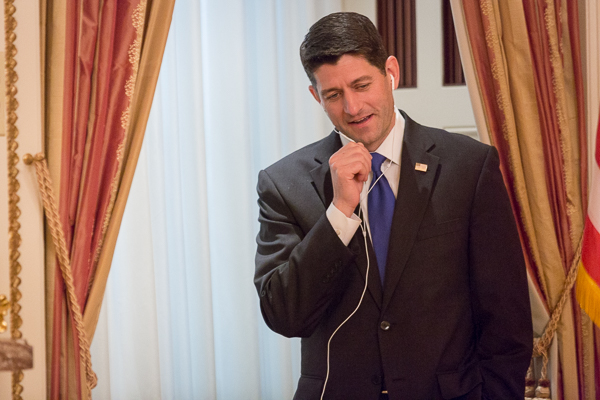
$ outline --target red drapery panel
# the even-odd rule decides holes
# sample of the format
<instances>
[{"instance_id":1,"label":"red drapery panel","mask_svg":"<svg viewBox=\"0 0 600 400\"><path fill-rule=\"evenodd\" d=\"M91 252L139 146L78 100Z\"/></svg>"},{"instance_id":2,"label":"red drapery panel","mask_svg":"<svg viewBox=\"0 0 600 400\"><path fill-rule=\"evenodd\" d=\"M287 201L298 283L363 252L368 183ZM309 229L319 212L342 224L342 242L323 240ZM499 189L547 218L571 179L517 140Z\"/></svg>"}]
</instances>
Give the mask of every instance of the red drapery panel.
<instances>
[{"instance_id":1,"label":"red drapery panel","mask_svg":"<svg viewBox=\"0 0 600 400\"><path fill-rule=\"evenodd\" d=\"M417 87L416 21L416 13L415 0L377 0L377 22L378 30L382 37L384 45L389 55L394 55L398 60L400 71L398 85L399 88Z\"/></svg>"},{"instance_id":2,"label":"red drapery panel","mask_svg":"<svg viewBox=\"0 0 600 400\"><path fill-rule=\"evenodd\" d=\"M533 75L538 103L539 119L543 134L542 140L545 158L546 183L553 217L556 236L564 270L567 274L575 251L571 238L572 222L568 215L569 205L565 183L564 166L566 162L561 142L561 130L566 122L563 108L559 103L562 99L557 94L555 82L556 66L552 63L562 63L564 59L559 59L553 54L550 36L546 34L547 18L555 17L558 37L562 37L560 18L562 13L566 13L569 21L569 34L578 37L579 31L577 3L573 1L570 9L562 9L561 1L555 2L553 14L547 2L533 1L524 1L523 5L528 29L530 33L528 37L535 71ZM574 314L577 339L575 343L579 370L583 372L583 347L581 341L581 316L578 303L573 301ZM585 125L580 125L584 121L583 88L576 86L580 110L578 122L581 131L585 132ZM579 67L574 75L578 83L582 83L580 56L577 58L573 57ZM581 154L587 155L586 139L581 140ZM585 399L584 387L580 384L580 398ZM574 49L579 50L578 40ZM587 181L581 180L584 188ZM581 205L585 210L586 205L584 201ZM580 381L583 382L583 374L580 374ZM587 176L586 170L583 166L584 175ZM581 165L588 165L584 160ZM582 193L588 193L586 188Z\"/></svg>"},{"instance_id":3,"label":"red drapery panel","mask_svg":"<svg viewBox=\"0 0 600 400\"><path fill-rule=\"evenodd\" d=\"M571 266L582 231L587 205L587 149L583 82L579 41L579 12L577 2L554 0L461 0L475 73L490 137L500 154L502 170L520 232L529 274L548 311L554 307L565 277ZM572 291L570 310L563 313L562 329L558 333L560 360L564 377L568 373L576 382L559 379L558 385L560 393L553 393L552 398L563 399L562 386L580 399L587 399L600 378L594 348L594 333L582 316ZM539 149L526 148L533 143L539 144ZM563 365L571 355L575 361ZM573 366L574 370L565 371L565 365ZM553 256L545 254L551 247ZM551 268L558 263L560 271ZM533 159L542 161L534 166Z\"/></svg>"},{"instance_id":4,"label":"red drapery panel","mask_svg":"<svg viewBox=\"0 0 600 400\"><path fill-rule=\"evenodd\" d=\"M465 85L466 83L458 46L455 27L451 10L450 0L442 0L442 21L443 43L443 82L444 86L459 85Z\"/></svg>"},{"instance_id":5,"label":"red drapery panel","mask_svg":"<svg viewBox=\"0 0 600 400\"><path fill-rule=\"evenodd\" d=\"M137 67L142 30L145 16L145 0L67 0L67 4L61 175L59 210L70 256L75 288L80 308L84 311L117 189L117 176L121 168L130 104ZM50 395L52 399L81 397L80 379L76 380L76 394L69 393L68 378L79 377L79 352L77 336L71 316L65 311L66 303L64 284L57 264L54 296ZM65 354L73 353L72 362L67 362ZM67 334L66 329L71 329L71 334Z\"/></svg>"},{"instance_id":6,"label":"red drapery panel","mask_svg":"<svg viewBox=\"0 0 600 400\"><path fill-rule=\"evenodd\" d=\"M493 138L502 137L503 127L506 123L506 117L497 103L498 83L493 77L492 64L496 55L489 51L484 36L486 27L489 23L483 17L477 1L464 1L464 10L475 67L481 91L481 97L486 113L486 120L490 134ZM499 150L500 166L517 222L522 220L522 211L515 192L513 172L509 167L509 154L506 141L502 140L494 140L494 146ZM526 264L531 276L539 276L538 266L530 252L524 252ZM519 232L524 250L530 247L529 239L521 225ZM536 279L535 283L539 293L544 297L546 292L539 287L541 283Z\"/></svg>"}]
</instances>

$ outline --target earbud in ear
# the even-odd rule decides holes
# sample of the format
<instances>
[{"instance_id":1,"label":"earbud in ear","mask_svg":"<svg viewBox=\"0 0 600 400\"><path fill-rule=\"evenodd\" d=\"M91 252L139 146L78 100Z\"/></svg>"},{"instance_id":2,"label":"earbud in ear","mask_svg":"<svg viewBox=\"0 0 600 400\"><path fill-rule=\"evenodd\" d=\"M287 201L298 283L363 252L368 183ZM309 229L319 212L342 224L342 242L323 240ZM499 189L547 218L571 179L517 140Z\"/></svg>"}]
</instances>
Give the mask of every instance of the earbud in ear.
<instances>
[{"instance_id":1,"label":"earbud in ear","mask_svg":"<svg viewBox=\"0 0 600 400\"><path fill-rule=\"evenodd\" d=\"M391 74L392 91L393 90L395 89L395 83L394 78Z\"/></svg>"}]
</instances>

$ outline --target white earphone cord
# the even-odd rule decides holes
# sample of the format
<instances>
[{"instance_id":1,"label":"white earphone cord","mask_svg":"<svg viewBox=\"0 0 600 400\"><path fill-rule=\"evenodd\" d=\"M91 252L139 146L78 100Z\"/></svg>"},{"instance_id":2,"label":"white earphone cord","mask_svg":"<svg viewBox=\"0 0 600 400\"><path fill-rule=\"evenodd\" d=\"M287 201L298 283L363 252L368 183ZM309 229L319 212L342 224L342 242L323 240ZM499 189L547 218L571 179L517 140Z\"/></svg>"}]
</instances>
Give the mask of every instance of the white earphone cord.
<instances>
[{"instance_id":1,"label":"white earphone cord","mask_svg":"<svg viewBox=\"0 0 600 400\"><path fill-rule=\"evenodd\" d=\"M362 303L365 294L368 286L368 279L370 266L370 262L368 250L366 222L361 221L360 226L363 234L366 254L367 264L364 287L359 301L356 307L352 312L333 332L328 340L327 347L327 371L320 399L323 400L328 381L330 370L330 345L331 341L340 328L356 313ZM362 213L362 203L368 196L368 195L377 183L385 174L392 164L391 159L387 167L382 172L378 178L373 182L364 197L360 198L359 203L361 206L359 209L359 219ZM395 135L392 140L392 148L394 147ZM338 133L343 135L347 138L348 137L336 129L335 129ZM352 139L348 138L349 140L353 141Z\"/></svg>"},{"instance_id":2,"label":"white earphone cord","mask_svg":"<svg viewBox=\"0 0 600 400\"><path fill-rule=\"evenodd\" d=\"M323 400L329 376L330 368L330 344L333 337L338 331L357 311L362 303L365 294L368 286L368 280L370 265L370 260L368 251L367 234L365 223L361 222L360 226L363 234L366 254L367 264L364 287L359 301L356 307L352 312L334 331L328 340L327 349L327 372L320 400ZM388 166L371 186L364 197L360 201L361 204L376 184L390 167L391 163ZM359 208L359 219L362 212L362 208Z\"/></svg>"},{"instance_id":3,"label":"white earphone cord","mask_svg":"<svg viewBox=\"0 0 600 400\"><path fill-rule=\"evenodd\" d=\"M367 240L367 234L365 226L361 222L361 229L363 233L364 241L367 260L367 266L366 271L365 282L361 296L359 301L356 307L352 312L334 331L331 335L328 341L327 346L327 371L321 395L320 400L323 400L325 391L326 389L330 371L330 345L331 341L334 336L338 331L357 311L362 303L365 294L368 286L368 279L370 266L370 262L369 258ZM359 215L361 212L359 209Z\"/></svg>"}]
</instances>

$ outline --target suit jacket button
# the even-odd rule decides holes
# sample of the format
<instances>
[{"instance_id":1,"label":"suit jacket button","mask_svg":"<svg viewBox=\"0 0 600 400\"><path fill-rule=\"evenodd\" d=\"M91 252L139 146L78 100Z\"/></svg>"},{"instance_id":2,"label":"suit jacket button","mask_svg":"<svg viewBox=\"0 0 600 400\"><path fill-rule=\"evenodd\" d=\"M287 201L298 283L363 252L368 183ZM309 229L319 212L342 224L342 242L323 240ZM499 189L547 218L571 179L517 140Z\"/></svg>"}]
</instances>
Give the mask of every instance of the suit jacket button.
<instances>
[{"instance_id":1,"label":"suit jacket button","mask_svg":"<svg viewBox=\"0 0 600 400\"><path fill-rule=\"evenodd\" d=\"M389 330L390 328L390 323L387 321L382 321L380 324L380 328L385 331Z\"/></svg>"},{"instance_id":2,"label":"suit jacket button","mask_svg":"<svg viewBox=\"0 0 600 400\"><path fill-rule=\"evenodd\" d=\"M380 385L381 383L381 376L376 374L374 375L373 375L371 380L374 385Z\"/></svg>"},{"instance_id":3,"label":"suit jacket button","mask_svg":"<svg viewBox=\"0 0 600 400\"><path fill-rule=\"evenodd\" d=\"M266 295L266 291L264 290L262 290L260 294L262 298L263 297Z\"/></svg>"}]
</instances>

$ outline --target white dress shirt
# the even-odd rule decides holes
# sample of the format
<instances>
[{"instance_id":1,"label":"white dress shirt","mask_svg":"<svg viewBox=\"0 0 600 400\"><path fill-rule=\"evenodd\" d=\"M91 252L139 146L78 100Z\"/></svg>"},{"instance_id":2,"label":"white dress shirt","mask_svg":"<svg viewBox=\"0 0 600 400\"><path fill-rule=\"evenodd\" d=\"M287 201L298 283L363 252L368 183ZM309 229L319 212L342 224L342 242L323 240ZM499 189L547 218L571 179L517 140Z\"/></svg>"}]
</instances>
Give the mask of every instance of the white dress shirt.
<instances>
[{"instance_id":1,"label":"white dress shirt","mask_svg":"<svg viewBox=\"0 0 600 400\"><path fill-rule=\"evenodd\" d=\"M379 147L374 151L388 158L382 165L381 169L387 180L396 198L398 191L400 172L400 162L405 120L396 107L395 112L395 124L391 131ZM347 246L364 219L366 227L370 234L370 229L368 217L368 194L373 175L371 170L367 181L364 184L361 194L360 207L360 214L362 214L362 220L355 213L349 218L331 203L326 212L326 216L340 239ZM340 137L343 147L352 140L340 132Z\"/></svg>"}]
</instances>

